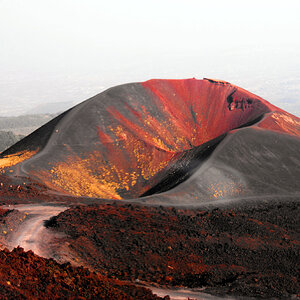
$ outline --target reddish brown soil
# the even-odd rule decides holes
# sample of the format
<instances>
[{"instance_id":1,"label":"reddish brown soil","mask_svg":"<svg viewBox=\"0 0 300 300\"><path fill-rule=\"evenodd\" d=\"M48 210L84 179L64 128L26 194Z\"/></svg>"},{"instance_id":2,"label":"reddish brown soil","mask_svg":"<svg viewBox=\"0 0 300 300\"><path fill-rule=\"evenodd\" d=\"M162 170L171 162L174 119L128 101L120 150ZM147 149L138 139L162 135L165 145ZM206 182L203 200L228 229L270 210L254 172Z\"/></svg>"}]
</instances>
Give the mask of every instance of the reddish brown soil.
<instances>
[{"instance_id":1,"label":"reddish brown soil","mask_svg":"<svg viewBox=\"0 0 300 300\"><path fill-rule=\"evenodd\" d=\"M134 205L126 205L118 203L74 207L51 219L48 226L69 234L70 250L77 253L89 265L112 278L124 279L133 281L137 279L169 286L207 287L207 291L220 294L232 294L262 297L286 297L299 292L297 261L300 253L299 230L299 204L292 202L277 204L266 204L233 209L196 209L192 210L158 207L149 207Z\"/></svg>"},{"instance_id":2,"label":"reddish brown soil","mask_svg":"<svg viewBox=\"0 0 300 300\"><path fill-rule=\"evenodd\" d=\"M1 218L9 211L7 209L0 208L0 218Z\"/></svg>"},{"instance_id":3,"label":"reddish brown soil","mask_svg":"<svg viewBox=\"0 0 300 300\"><path fill-rule=\"evenodd\" d=\"M37 256L32 251L24 252L22 248L15 248L11 253L7 250L0 251L0 299L82 299L162 299L153 295L150 290L143 288L136 287L133 285L110 279L104 276L94 273L83 267L75 268L68 264L61 265L52 260L42 258Z\"/></svg>"}]
</instances>

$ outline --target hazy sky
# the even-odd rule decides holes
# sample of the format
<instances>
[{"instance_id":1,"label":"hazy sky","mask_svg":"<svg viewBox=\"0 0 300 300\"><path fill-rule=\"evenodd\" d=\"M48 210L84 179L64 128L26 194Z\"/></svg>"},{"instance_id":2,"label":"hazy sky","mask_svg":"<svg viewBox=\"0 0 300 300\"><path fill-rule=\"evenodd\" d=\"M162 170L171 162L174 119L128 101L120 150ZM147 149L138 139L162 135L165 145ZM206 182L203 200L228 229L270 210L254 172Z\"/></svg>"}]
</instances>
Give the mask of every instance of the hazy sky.
<instances>
[{"instance_id":1,"label":"hazy sky","mask_svg":"<svg viewBox=\"0 0 300 300\"><path fill-rule=\"evenodd\" d=\"M133 81L141 81L152 78L199 78L208 77L224 79L256 93L277 105L300 116L300 17L300 0L272 0L249 1L221 0L125 0L0 0L0 115L10 115L33 111L36 106L42 103L59 102L80 102L110 86Z\"/></svg>"}]
</instances>

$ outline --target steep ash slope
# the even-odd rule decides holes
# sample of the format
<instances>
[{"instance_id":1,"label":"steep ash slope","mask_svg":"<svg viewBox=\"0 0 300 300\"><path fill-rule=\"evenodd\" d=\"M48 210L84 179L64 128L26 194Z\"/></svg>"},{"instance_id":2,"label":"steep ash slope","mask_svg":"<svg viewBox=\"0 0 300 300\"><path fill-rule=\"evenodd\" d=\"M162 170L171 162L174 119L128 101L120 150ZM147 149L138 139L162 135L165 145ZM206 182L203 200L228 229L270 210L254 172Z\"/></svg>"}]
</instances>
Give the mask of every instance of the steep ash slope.
<instances>
[{"instance_id":1,"label":"steep ash slope","mask_svg":"<svg viewBox=\"0 0 300 300\"><path fill-rule=\"evenodd\" d=\"M283 114L293 120L297 118L282 111L261 98L224 81L187 79L188 80L152 80L141 83L128 84L112 88L84 102L59 116L3 153L0 165L2 171L14 176L24 175L39 181L54 190L77 196L85 196L112 199L128 199L151 194L161 182L175 173L170 183L163 189L166 190L185 180L196 170L203 156L208 157L208 147L213 147L231 130L248 124L259 123L262 127L287 132L286 128L281 125L263 124L264 114L273 113ZM290 134L299 134L299 129L294 126L295 130L288 129Z\"/></svg>"},{"instance_id":2,"label":"steep ash slope","mask_svg":"<svg viewBox=\"0 0 300 300\"><path fill-rule=\"evenodd\" d=\"M245 200L253 201L256 199L295 198L300 197L300 138L282 133L251 127L237 130L230 133L223 139L205 162L192 176L175 188L160 194L149 196L138 200L149 204L188 205L197 205L200 203L209 203L219 201L220 205L229 201ZM155 192L160 192L160 190L155 190Z\"/></svg>"}]
</instances>

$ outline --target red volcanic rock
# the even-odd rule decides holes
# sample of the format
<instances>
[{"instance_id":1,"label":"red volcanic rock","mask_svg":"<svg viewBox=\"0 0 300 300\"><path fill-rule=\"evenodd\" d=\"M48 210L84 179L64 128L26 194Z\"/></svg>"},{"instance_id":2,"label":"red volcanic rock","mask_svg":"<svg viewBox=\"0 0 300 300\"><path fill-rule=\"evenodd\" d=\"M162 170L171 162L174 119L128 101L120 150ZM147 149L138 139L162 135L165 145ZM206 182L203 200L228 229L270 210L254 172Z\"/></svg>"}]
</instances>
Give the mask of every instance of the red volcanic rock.
<instances>
[{"instance_id":1,"label":"red volcanic rock","mask_svg":"<svg viewBox=\"0 0 300 300\"><path fill-rule=\"evenodd\" d=\"M227 82L208 79L201 80L187 79L185 80L151 80L141 83L128 84L112 88L74 107L42 127L3 153L0 165L2 171L11 176L24 176L38 181L49 188L66 194L113 199L136 198L148 193L173 172L180 177L182 161L188 169L194 156L201 157L204 152L221 140L231 130L245 126L253 126L299 135L299 119L282 111L261 98ZM176 173L173 168L177 163ZM178 182L186 179L178 178Z\"/></svg>"},{"instance_id":2,"label":"red volcanic rock","mask_svg":"<svg viewBox=\"0 0 300 300\"><path fill-rule=\"evenodd\" d=\"M15 248L11 253L7 250L0 251L0 298L3 299L138 299L163 299L152 294L150 290L115 280L109 279L107 277L94 273L83 267L75 268L68 264L61 265L50 259L46 259L36 256L32 251L24 252L22 248Z\"/></svg>"},{"instance_id":3,"label":"red volcanic rock","mask_svg":"<svg viewBox=\"0 0 300 300\"><path fill-rule=\"evenodd\" d=\"M189 80L151 80L143 83L142 85L153 93L153 97L156 101L160 111L166 111L169 120L168 125L171 127L170 132L181 132L176 135L185 137L187 143L182 150L187 150L191 148L191 144L194 146L198 146L227 132L257 119L267 112L273 111L277 108L259 97L247 91L226 82L211 80L198 80L193 79Z\"/></svg>"}]
</instances>

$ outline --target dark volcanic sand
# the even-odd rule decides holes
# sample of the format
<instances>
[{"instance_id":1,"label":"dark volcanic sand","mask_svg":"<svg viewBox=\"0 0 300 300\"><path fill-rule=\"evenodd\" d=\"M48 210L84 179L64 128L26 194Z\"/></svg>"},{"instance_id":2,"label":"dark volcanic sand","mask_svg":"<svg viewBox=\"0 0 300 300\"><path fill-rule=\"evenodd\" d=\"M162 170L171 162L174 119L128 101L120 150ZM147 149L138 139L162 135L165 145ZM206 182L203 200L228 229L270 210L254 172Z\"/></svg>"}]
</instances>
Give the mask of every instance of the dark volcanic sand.
<instances>
[{"instance_id":1,"label":"dark volcanic sand","mask_svg":"<svg viewBox=\"0 0 300 300\"><path fill-rule=\"evenodd\" d=\"M259 297L287 297L299 292L297 261L300 253L299 230L299 201L275 201L271 203L252 203L238 207L185 209L181 208L154 207L115 203L72 208L51 219L47 226L56 231L67 233L70 251L77 254L88 265L112 278L118 278L133 281L138 280L170 286L183 286L191 288L205 287L205 292L226 295L239 295Z\"/></svg>"}]
</instances>

